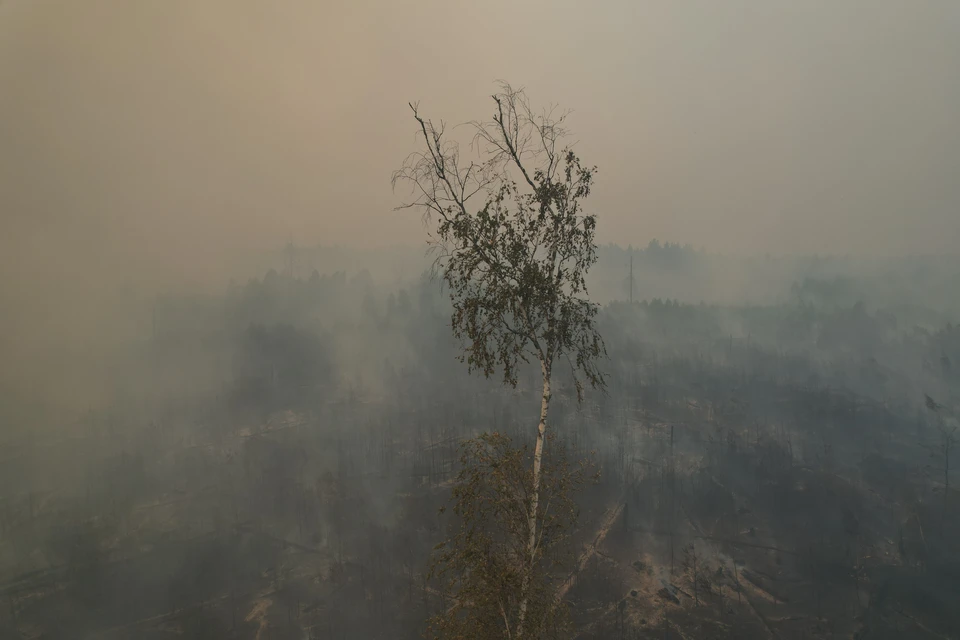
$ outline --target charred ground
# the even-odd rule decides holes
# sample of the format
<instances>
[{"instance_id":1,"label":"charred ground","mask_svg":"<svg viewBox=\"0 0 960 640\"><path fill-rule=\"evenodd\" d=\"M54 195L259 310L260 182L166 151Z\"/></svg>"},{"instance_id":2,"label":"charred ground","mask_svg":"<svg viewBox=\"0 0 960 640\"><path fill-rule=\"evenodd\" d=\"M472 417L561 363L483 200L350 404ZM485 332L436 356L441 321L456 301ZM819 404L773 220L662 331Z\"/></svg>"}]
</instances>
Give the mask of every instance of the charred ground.
<instances>
[{"instance_id":1,"label":"charred ground","mask_svg":"<svg viewBox=\"0 0 960 640\"><path fill-rule=\"evenodd\" d=\"M0 638L416 638L426 618L445 605L424 574L430 550L451 523L437 511L448 498L460 439L493 429L523 440L536 422L536 371L522 377L516 391L465 374L455 359L442 295L428 282L391 290L362 275L295 278L273 272L220 296L152 302L148 336L127 345L124 359L112 362L114 401L77 415L11 395L3 446L0 557L3 602ZM551 421L575 457L593 455L602 477L583 494L576 563L565 589L580 638L953 638L960 629L960 498L948 482L947 430L957 398L960 329L948 324L949 310L887 302L858 303L849 291L863 282L811 278L783 288L783 301L760 304L687 304L661 299L606 304L599 320L610 352L608 395L593 395L578 409L572 386L561 380ZM942 411L924 405L928 393Z\"/></svg>"}]
</instances>

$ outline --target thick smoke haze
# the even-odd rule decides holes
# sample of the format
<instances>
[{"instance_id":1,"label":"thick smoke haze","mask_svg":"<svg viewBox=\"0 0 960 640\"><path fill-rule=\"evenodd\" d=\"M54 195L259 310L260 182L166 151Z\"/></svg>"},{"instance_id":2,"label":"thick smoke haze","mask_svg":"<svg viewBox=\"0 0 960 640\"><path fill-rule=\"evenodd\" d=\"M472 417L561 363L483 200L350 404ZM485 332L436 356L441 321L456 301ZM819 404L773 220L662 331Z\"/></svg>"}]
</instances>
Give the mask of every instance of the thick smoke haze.
<instances>
[{"instance_id":1,"label":"thick smoke haze","mask_svg":"<svg viewBox=\"0 0 960 640\"><path fill-rule=\"evenodd\" d=\"M411 148L414 130L405 101L419 99L426 114L454 123L489 116L488 96L499 77L526 85L536 103L553 101L576 110L571 121L583 155L601 168L594 207L602 214L601 239L644 244L651 238L674 239L725 252L905 254L955 252L960 231L960 186L954 175L960 160L960 8L950 1L772 2L392 2L35 0L7 0L0 9L0 206L3 212L5 261L36 277L65 269L76 276L92 268L157 275L180 282L223 277L248 253L287 242L376 246L420 243L422 230L415 216L390 213L399 199L390 191L388 175Z\"/></svg>"},{"instance_id":2,"label":"thick smoke haze","mask_svg":"<svg viewBox=\"0 0 960 640\"><path fill-rule=\"evenodd\" d=\"M229 278L260 273L260 254L283 245L421 246L424 231L416 214L392 211L404 195L391 192L388 176L413 147L415 128L405 102L419 99L426 115L453 123L489 116L489 95L497 78L525 83L535 102L569 107L580 154L601 168L592 205L600 214L599 240L644 245L653 237L734 253L956 254L960 232L960 120L960 9L952 2L905 3L894 0L835 3L683 2L347 2L184 0L6 0L0 8L0 198L5 336L20 346L88 338L116 310L102 302L126 286L144 295L170 289L221 290Z\"/></svg>"},{"instance_id":3,"label":"thick smoke haze","mask_svg":"<svg viewBox=\"0 0 960 640\"><path fill-rule=\"evenodd\" d=\"M549 539L569 542L577 563L562 583L580 640L659 638L947 638L960 629L960 499L956 476L960 423L960 2L887 0L489 0L0 0L0 510L0 638L421 639L427 619L451 602L427 571L431 550L457 527L456 508L439 515L459 468L457 445L487 430L529 444L538 424L578 461L592 461L601 475L578 498L576 527ZM427 233L418 210L396 210L411 194L391 188L391 174L422 145L408 100L439 125L490 119L500 80L524 88L532 106L567 107L576 155L599 168L586 207L597 216L597 244L578 251L608 356L600 365L608 391L581 390L551 344L509 384L469 373L451 331L451 293L428 276ZM556 318L555 297L523 286L502 295L551 305L531 318ZM468 127L445 132L468 143Z\"/></svg>"}]
</instances>

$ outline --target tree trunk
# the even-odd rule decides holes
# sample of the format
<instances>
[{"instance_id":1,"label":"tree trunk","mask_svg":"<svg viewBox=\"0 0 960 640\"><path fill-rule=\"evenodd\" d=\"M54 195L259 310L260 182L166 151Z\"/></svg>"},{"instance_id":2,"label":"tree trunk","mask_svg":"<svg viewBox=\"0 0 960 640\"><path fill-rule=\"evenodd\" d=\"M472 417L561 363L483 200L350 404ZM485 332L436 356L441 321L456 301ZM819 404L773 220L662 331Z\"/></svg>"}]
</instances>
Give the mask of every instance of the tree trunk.
<instances>
[{"instance_id":1,"label":"tree trunk","mask_svg":"<svg viewBox=\"0 0 960 640\"><path fill-rule=\"evenodd\" d=\"M950 453L952 442L952 434L945 439L944 448L944 455L945 459L944 466L944 497L941 518L941 534L942 536L948 508L950 488L949 476L950 470Z\"/></svg>"},{"instance_id":2,"label":"tree trunk","mask_svg":"<svg viewBox=\"0 0 960 640\"><path fill-rule=\"evenodd\" d=\"M537 539L537 515L538 511L542 461L545 437L547 415L551 396L551 368L546 362L541 361L542 380L543 384L541 408L534 454L533 467L533 486L528 516L528 535L527 552L529 565L523 577L517 629L516 640L522 640L528 605L528 593L530 585L530 580L534 569Z\"/></svg>"}]
</instances>

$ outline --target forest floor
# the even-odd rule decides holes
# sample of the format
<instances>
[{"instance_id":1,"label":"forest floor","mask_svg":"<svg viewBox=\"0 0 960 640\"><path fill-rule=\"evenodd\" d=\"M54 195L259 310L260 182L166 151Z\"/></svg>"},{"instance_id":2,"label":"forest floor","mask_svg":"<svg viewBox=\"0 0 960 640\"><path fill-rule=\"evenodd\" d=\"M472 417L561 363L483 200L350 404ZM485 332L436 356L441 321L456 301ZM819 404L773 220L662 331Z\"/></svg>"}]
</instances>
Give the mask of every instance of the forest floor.
<instances>
[{"instance_id":1,"label":"forest floor","mask_svg":"<svg viewBox=\"0 0 960 640\"><path fill-rule=\"evenodd\" d=\"M577 639L589 640L689 639L830 639L960 638L960 618L955 604L960 601L960 581L951 578L948 570L928 571L921 560L935 548L932 531L923 532L920 520L937 522L936 515L912 515L894 498L867 480L859 467L827 471L790 463L777 471L783 479L773 487L729 485L710 473L687 473L675 506L672 527L648 500L646 510L627 499L608 507L602 516L592 515L588 521L595 523L582 537L593 540L581 556L576 577L566 589L576 606ZM716 515L715 497L719 495L737 507L735 516ZM817 516L823 518L818 541L804 521ZM941 547L955 544L943 539Z\"/></svg>"}]
</instances>

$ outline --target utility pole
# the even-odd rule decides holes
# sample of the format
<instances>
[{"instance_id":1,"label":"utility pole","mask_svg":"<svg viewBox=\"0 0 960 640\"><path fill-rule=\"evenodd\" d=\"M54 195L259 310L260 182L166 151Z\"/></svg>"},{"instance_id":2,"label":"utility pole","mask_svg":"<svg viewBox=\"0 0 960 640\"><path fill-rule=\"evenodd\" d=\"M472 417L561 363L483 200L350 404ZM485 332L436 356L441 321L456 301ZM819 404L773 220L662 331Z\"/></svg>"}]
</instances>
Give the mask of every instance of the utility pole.
<instances>
[{"instance_id":1,"label":"utility pole","mask_svg":"<svg viewBox=\"0 0 960 640\"><path fill-rule=\"evenodd\" d=\"M294 277L294 258L296 250L295 246L291 239L288 243L285 249L287 260L287 266L289 274L291 281Z\"/></svg>"},{"instance_id":2,"label":"utility pole","mask_svg":"<svg viewBox=\"0 0 960 640\"><path fill-rule=\"evenodd\" d=\"M630 255L630 268L629 283L630 291L629 296L630 302L632 305L633 301L634 279L633 268L633 256L631 250Z\"/></svg>"}]
</instances>

